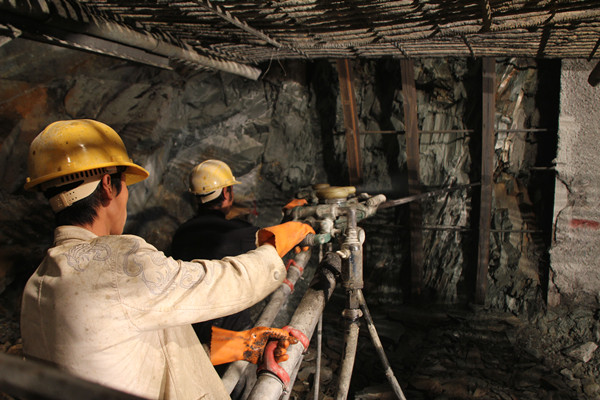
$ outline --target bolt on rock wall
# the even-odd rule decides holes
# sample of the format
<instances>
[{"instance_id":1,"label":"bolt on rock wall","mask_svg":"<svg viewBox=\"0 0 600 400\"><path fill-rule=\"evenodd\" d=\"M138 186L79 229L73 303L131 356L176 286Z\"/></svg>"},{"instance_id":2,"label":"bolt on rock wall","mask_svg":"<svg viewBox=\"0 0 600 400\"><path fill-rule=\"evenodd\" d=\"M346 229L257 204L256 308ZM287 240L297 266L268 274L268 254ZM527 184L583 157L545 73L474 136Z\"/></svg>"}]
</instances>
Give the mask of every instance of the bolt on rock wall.
<instances>
[{"instance_id":1,"label":"bolt on rock wall","mask_svg":"<svg viewBox=\"0 0 600 400\"><path fill-rule=\"evenodd\" d=\"M150 171L150 178L131 187L126 232L140 235L160 249L168 251L171 236L178 225L193 215L194 207L187 189L187 174L196 163L211 157L226 161L242 184L234 186L240 215L261 227L280 222L282 206L301 188L317 183L348 184L343 121L335 63L327 61L275 63L263 66L266 74L256 82L224 73L165 71L81 52L19 40L15 40L0 48L0 179L0 218L3 259L8 283L15 278L15 264L24 276L33 270L52 241L52 214L41 194L23 191L28 144L49 123L58 119L91 118L107 123L121 134L133 160ZM480 68L477 62L462 59L450 60L430 59L415 62L420 130L452 130L445 133L422 133L421 138L421 180L426 189L478 181L478 138L471 132L478 129L480 110ZM423 279L431 296L442 303L463 301L470 290L469 273L474 264L472 191L456 191L423 202L425 267ZM406 206L385 210L363 223L367 233L365 248L366 294L386 303L402 302L410 257ZM402 131L404 122L399 63L395 60L355 61L355 86L361 131ZM522 235L494 233L491 263L490 304L520 312L539 290L538 264L531 256L531 242ZM529 208L527 170L538 145L534 136L499 135L497 172L498 180L494 218L495 228L516 229L523 224L522 208ZM361 134L364 182L356 189L372 194L383 193L392 199L407 195L406 147L404 134ZM536 65L503 60L496 69L501 87L498 104L498 127L536 127L539 117L534 97L537 85Z\"/></svg>"}]
</instances>

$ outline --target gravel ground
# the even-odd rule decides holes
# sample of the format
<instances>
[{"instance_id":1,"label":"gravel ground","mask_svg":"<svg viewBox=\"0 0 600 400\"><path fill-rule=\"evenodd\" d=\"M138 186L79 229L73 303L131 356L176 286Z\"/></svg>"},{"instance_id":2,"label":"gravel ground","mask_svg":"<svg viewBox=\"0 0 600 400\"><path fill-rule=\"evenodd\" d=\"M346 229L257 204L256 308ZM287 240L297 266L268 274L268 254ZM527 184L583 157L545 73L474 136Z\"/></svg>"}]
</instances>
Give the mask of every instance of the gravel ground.
<instances>
[{"instance_id":1,"label":"gravel ground","mask_svg":"<svg viewBox=\"0 0 600 400\"><path fill-rule=\"evenodd\" d=\"M419 399L490 399L515 400L600 399L600 351L595 351L599 338L598 311L587 309L560 307L528 319L519 318L511 314L471 307L427 307L413 308L404 306L391 309L372 309L373 319L396 378L400 384L406 398L410 400ZM372 344L366 326L362 325L349 399L395 399L385 376L385 372ZM344 324L339 317L344 301L332 299L324 315L326 322L324 332L320 399L334 399L337 386L337 370L343 349ZM291 398L296 399L312 399L315 364L312 345L311 352L304 358Z\"/></svg>"}]
</instances>

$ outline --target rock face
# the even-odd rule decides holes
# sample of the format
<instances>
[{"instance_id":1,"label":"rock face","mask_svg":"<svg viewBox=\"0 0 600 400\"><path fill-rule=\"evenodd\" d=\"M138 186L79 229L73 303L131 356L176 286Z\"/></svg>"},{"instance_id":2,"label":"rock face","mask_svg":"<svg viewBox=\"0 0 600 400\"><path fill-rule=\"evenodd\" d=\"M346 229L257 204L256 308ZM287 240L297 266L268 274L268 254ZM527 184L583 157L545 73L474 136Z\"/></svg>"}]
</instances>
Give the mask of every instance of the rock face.
<instances>
[{"instance_id":1,"label":"rock face","mask_svg":"<svg viewBox=\"0 0 600 400\"><path fill-rule=\"evenodd\" d=\"M261 227L280 222L281 208L301 188L323 182L345 186L348 180L342 114L335 65L325 60L306 64L294 62L265 66L265 75L256 82L232 75L209 72L178 73L140 66L104 57L17 40L0 48L2 57L0 155L1 238L8 248L2 253L0 289L16 279L24 279L35 267L52 238L52 215L41 195L24 191L28 143L48 124L57 119L90 118L106 122L120 133L133 159L151 172L150 178L131 187L126 232L141 235L158 248L168 252L171 236L178 225L193 215L193 206L187 190L187 175L195 164L210 157L226 160L242 184L235 187L240 214ZM551 187L536 187L530 168L539 165L541 136L517 129L549 126L551 107L538 105L539 86L557 84L542 73L553 65L510 60L497 60L498 97L497 110L496 177L488 304L518 313L535 306L542 297L548 232L540 223ZM479 181L480 65L475 61L428 59L415 62L419 125L422 131L420 149L420 178L425 190ZM354 83L360 126L363 181L357 188L358 192L383 193L391 199L407 195L406 146L399 62L392 60L354 62ZM475 266L476 190L460 190L423 201L424 249L425 260L423 280L430 299L449 305L469 300ZM410 265L407 206L385 210L365 222L365 278L368 283L367 295L382 303L402 304Z\"/></svg>"},{"instance_id":2,"label":"rock face","mask_svg":"<svg viewBox=\"0 0 600 400\"><path fill-rule=\"evenodd\" d=\"M490 257L488 302L495 307L517 313L535 310L544 296L543 283L547 269L551 208L539 200L553 193L552 176L538 173L536 167L550 166L555 146L552 130L556 128L556 98L548 95L540 102L539 97L556 78L556 65L540 65L520 60L499 60L496 68L498 85L496 123L497 130L494 197ZM480 66L464 60L422 60L414 64L417 89L420 136L420 179L426 191L443 186L478 182L481 148L478 132L481 105L479 81ZM439 302L448 304L469 300L477 254L473 244L477 234L477 191L457 191L423 201L424 283L429 295ZM396 209L379 215L365 224L367 231L366 256L368 260L368 284L374 301L402 303L409 279L410 249L407 209ZM397 63L383 62L375 65L366 65L356 74L361 120L366 131L401 131L403 127L401 86L398 81L400 70ZM406 145L403 135L364 135L362 144L365 175L364 190L371 192L385 192L390 198L407 195ZM533 127L549 130L544 133L527 129Z\"/></svg>"}]
</instances>

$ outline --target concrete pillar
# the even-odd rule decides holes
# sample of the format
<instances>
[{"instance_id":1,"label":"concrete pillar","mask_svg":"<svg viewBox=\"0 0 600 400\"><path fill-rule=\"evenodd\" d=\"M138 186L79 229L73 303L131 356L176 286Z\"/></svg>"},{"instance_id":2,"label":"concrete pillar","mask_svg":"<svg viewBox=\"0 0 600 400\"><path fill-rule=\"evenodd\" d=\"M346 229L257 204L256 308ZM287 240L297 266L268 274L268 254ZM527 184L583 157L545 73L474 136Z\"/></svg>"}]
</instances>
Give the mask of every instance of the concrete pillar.
<instances>
[{"instance_id":1,"label":"concrete pillar","mask_svg":"<svg viewBox=\"0 0 600 400\"><path fill-rule=\"evenodd\" d=\"M554 217L554 238L551 250L551 264L548 305L557 305L568 299L578 302L596 301L600 295L600 87L592 87L587 80L597 61L575 60L562 60L558 142L556 161L556 183Z\"/></svg>"}]
</instances>

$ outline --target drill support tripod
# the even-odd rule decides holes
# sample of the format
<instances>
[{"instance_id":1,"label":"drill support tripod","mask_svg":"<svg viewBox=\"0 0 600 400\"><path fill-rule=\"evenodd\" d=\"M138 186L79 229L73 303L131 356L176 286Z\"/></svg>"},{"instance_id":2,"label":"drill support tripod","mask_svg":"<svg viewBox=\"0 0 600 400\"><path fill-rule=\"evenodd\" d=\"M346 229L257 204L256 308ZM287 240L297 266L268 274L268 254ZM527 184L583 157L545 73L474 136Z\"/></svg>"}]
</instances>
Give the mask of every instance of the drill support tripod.
<instances>
[{"instance_id":1,"label":"drill support tripod","mask_svg":"<svg viewBox=\"0 0 600 400\"><path fill-rule=\"evenodd\" d=\"M379 195L372 197L364 194L350 199L342 198L334 198L320 199L322 204L297 207L289 211L291 219L298 220L311 224L317 233L311 237L307 238L307 244L323 244L327 241L337 239L339 249L334 252L342 259L342 265L340 277L342 286L346 292L346 307L341 314L345 320L344 354L340 368L338 388L336 400L343 400L347 398L353 369L355 361L359 334L359 322L361 317L365 318L369 333L385 371L386 376L396 396L402 400L406 400L394 375L378 335L362 291L364 285L363 278L363 253L362 248L365 238L365 233L357 224L358 220L374 215L379 205L386 201L385 196ZM331 252L333 243L328 243L328 247ZM349 194L354 192L348 189Z\"/></svg>"}]
</instances>

